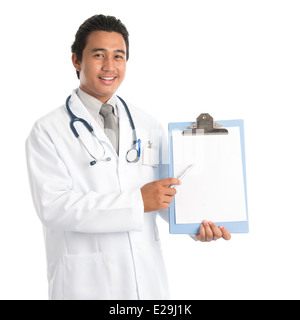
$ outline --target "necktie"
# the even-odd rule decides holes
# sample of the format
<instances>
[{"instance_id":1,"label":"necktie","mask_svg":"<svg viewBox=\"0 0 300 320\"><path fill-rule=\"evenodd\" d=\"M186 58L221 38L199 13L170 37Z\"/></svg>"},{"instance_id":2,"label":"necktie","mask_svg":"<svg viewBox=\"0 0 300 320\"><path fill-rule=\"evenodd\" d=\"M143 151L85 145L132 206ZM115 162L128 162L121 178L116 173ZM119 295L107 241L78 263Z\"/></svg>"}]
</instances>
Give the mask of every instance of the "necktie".
<instances>
[{"instance_id":1,"label":"necktie","mask_svg":"<svg viewBox=\"0 0 300 320\"><path fill-rule=\"evenodd\" d=\"M118 153L119 149L119 129L113 114L113 106L109 104L106 103L102 105L100 112L104 119L104 129L105 133L109 139L117 153Z\"/></svg>"}]
</instances>

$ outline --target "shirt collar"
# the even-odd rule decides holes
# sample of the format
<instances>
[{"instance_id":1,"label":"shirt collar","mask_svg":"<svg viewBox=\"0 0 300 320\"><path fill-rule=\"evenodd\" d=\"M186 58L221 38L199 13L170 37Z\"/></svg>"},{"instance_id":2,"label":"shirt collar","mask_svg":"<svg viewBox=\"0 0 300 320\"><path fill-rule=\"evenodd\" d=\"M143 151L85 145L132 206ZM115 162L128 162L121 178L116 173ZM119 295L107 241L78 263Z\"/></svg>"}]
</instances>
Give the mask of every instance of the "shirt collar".
<instances>
[{"instance_id":1,"label":"shirt collar","mask_svg":"<svg viewBox=\"0 0 300 320\"><path fill-rule=\"evenodd\" d=\"M78 88L77 93L78 96L81 101L88 111L92 116L95 120L98 117L103 103L94 97L90 95L85 92L80 88ZM106 102L109 104L113 106L114 108L114 115L118 118L117 99L117 98L115 94Z\"/></svg>"}]
</instances>

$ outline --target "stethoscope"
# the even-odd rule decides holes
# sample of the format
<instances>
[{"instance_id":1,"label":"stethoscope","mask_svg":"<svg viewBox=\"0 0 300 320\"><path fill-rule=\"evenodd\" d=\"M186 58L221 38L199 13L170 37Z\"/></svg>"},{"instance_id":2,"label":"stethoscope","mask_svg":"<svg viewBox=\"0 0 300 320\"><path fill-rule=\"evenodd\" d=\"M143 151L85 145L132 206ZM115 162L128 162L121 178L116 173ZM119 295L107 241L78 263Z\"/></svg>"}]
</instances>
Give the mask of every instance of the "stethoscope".
<instances>
[{"instance_id":1,"label":"stethoscope","mask_svg":"<svg viewBox=\"0 0 300 320\"><path fill-rule=\"evenodd\" d=\"M106 162L111 161L111 157L106 157L106 152L102 142L98 138L95 134L93 128L85 119L79 118L72 112L70 108L69 103L71 96L69 96L66 101L66 108L68 113L71 118L70 127L75 137L76 137L87 152L93 159L90 163L91 166L94 166L98 161L102 161ZM75 122L81 122L92 135L100 144L103 151L103 155L99 158L94 157L84 143L75 127ZM126 155L126 159L128 163L135 163L139 161L140 157L140 146L135 147L140 144L140 140L137 140L136 130L131 114L127 105L123 99L118 96L118 97L123 104L125 109L132 129L133 137L133 147L128 151Z\"/></svg>"}]
</instances>

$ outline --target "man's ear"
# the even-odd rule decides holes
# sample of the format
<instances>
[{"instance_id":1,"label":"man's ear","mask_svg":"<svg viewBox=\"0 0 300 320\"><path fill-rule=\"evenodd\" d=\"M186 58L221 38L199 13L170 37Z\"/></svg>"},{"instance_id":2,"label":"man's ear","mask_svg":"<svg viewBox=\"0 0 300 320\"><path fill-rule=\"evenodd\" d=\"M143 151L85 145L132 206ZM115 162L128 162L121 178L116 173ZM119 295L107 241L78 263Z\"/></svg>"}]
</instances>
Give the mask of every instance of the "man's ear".
<instances>
[{"instance_id":1,"label":"man's ear","mask_svg":"<svg viewBox=\"0 0 300 320\"><path fill-rule=\"evenodd\" d=\"M73 53L72 56L72 61L73 65L78 72L82 71L81 70L81 64L75 53Z\"/></svg>"}]
</instances>

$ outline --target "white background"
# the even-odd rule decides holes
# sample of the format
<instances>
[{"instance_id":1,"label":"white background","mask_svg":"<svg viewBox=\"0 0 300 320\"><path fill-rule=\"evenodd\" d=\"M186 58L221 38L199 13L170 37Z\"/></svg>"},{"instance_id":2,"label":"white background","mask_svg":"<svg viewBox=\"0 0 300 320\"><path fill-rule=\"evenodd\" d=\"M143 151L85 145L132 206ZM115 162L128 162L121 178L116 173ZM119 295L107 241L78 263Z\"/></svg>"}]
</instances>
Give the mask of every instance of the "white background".
<instances>
[{"instance_id":1,"label":"white background","mask_svg":"<svg viewBox=\"0 0 300 320\"><path fill-rule=\"evenodd\" d=\"M300 101L299 87L300 83L300 2L288 0L227 0L194 0L178 1L174 0L80 1L50 1L0 1L1 61L1 158L1 203L0 244L1 248L0 279L0 299L47 299L46 263L41 225L34 211L28 184L24 150L25 140L35 120L64 103L65 99L78 84L71 62L70 48L79 25L92 15L100 13L114 15L121 19L130 31L130 57L126 79L119 92L124 99L152 113L167 127L167 122L192 121L202 112L209 112L216 120L245 119L245 127L250 233L245 235L233 235L231 242L220 241L208 244L198 243L183 235L169 235L167 224L159 224L173 299L300 299L299 261L300 197L299 147L300 123L299 111Z\"/></svg>"}]
</instances>

